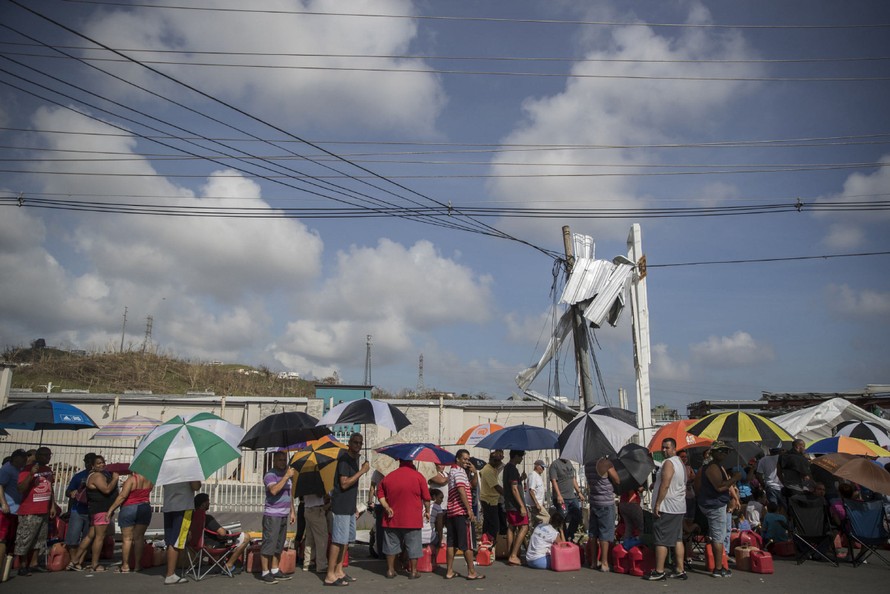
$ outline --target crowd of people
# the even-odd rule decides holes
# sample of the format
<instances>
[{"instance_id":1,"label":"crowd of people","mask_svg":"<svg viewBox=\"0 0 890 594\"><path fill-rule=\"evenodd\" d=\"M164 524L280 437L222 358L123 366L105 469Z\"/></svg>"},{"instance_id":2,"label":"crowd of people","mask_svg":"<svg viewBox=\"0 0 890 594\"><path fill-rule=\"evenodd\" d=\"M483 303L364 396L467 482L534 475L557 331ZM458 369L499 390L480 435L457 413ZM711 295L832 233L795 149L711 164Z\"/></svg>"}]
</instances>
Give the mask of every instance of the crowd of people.
<instances>
[{"instance_id":1,"label":"crowd of people","mask_svg":"<svg viewBox=\"0 0 890 594\"><path fill-rule=\"evenodd\" d=\"M551 568L551 550L554 543L587 539L596 543L590 565L603 572L611 571L611 550L618 539L626 550L641 543L644 532L643 500L651 501L654 569L645 576L647 580L687 579L689 540L703 531L713 550L713 577L726 578L732 575L723 562L732 528L757 531L766 543L788 541L790 524L785 510L790 494L807 491L824 498L838 526L843 520L843 500L876 496L840 480L810 462L799 439L786 453L778 449L744 462L725 442L713 442L700 461L692 462L686 450L678 452L675 440L666 438L661 445L662 461L651 486L623 483L612 461L605 457L584 465L584 488L579 483L575 465L570 460L533 461L531 473L523 472L525 452L518 450L490 452L487 464L471 458L468 449L457 450L454 465L439 465L434 476L426 479L409 460L400 460L397 469L385 475L375 472L367 507L376 509L378 537L370 545L386 557L385 578L394 579L403 571L409 579L419 579L418 563L427 547L446 547L445 579L485 580L476 563L477 530L484 547L501 550L508 567ZM285 452L273 453L270 470L262 477L265 488L259 580L272 585L294 577L280 568L288 528L297 523L296 544L302 544L301 569L318 573L325 586L344 587L357 581L343 569L349 544L355 542L360 478L370 471L369 462L360 460L364 436L355 432L335 464L333 489L327 490L322 482L294 496L294 476ZM124 477L107 469L104 457L91 452L83 458L84 468L73 475L64 493L67 498L65 543L70 557L68 571L107 571L100 558L108 529L116 517L122 537L122 560L115 570L124 573L140 571L146 532L152 518L151 494L154 486L146 477L130 472ZM38 561L38 553L45 548L49 531L63 507L54 498L50 448L42 447L32 451L14 450L0 469L0 560L9 552L18 558L18 576L47 570ZM231 533L208 513L211 502L198 481L164 485L162 506L166 557L165 585L188 582L177 573L195 518L199 517L210 545L231 549L222 571L231 577L243 571L248 539L245 534ZM456 553L462 553L466 570L455 564ZM582 526L584 504L590 511L587 526ZM672 551L673 568L666 567Z\"/></svg>"}]
</instances>

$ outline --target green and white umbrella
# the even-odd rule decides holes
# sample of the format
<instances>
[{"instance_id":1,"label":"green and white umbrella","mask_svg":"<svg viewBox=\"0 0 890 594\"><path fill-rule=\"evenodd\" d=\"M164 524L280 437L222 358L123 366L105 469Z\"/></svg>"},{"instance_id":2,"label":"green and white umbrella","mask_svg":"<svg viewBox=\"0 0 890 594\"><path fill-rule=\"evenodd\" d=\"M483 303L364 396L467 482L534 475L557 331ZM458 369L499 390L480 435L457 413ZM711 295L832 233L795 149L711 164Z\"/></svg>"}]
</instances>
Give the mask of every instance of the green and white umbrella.
<instances>
[{"instance_id":1,"label":"green and white umbrella","mask_svg":"<svg viewBox=\"0 0 890 594\"><path fill-rule=\"evenodd\" d=\"M226 421L213 414L203 412L188 416L177 416L155 428L141 442L130 465L132 471L143 475L157 485L203 480L230 462L238 459L241 455L238 445L245 433L244 429Z\"/></svg>"}]
</instances>

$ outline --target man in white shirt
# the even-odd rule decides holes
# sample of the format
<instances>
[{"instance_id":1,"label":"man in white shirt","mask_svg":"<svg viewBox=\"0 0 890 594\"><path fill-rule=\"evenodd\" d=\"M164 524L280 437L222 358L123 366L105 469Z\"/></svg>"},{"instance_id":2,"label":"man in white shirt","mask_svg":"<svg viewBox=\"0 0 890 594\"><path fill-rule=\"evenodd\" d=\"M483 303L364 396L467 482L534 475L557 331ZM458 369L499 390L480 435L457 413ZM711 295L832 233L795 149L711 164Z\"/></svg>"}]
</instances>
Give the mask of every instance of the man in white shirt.
<instances>
[{"instance_id":1,"label":"man in white shirt","mask_svg":"<svg viewBox=\"0 0 890 594\"><path fill-rule=\"evenodd\" d=\"M779 455L783 450L780 448L771 449L769 456L764 456L758 463L755 472L758 479L764 487L768 501L778 505L784 500L781 496L782 484L778 479L777 470Z\"/></svg>"},{"instance_id":2,"label":"man in white shirt","mask_svg":"<svg viewBox=\"0 0 890 594\"><path fill-rule=\"evenodd\" d=\"M527 490L525 494L525 498L533 528L539 524L549 522L549 515L546 503L546 493L543 475L546 468L544 461L539 459L534 462L533 472L528 475L527 482Z\"/></svg>"},{"instance_id":3,"label":"man in white shirt","mask_svg":"<svg viewBox=\"0 0 890 594\"><path fill-rule=\"evenodd\" d=\"M683 519L686 509L686 473L685 466L676 454L676 441L670 437L662 441L662 452L664 460L656 478L652 494L653 498L654 532L656 567L645 578L650 581L664 580L668 577L685 581L687 577L683 564L685 556L682 535ZM666 575L665 566L668 549L674 547L675 571Z\"/></svg>"}]
</instances>

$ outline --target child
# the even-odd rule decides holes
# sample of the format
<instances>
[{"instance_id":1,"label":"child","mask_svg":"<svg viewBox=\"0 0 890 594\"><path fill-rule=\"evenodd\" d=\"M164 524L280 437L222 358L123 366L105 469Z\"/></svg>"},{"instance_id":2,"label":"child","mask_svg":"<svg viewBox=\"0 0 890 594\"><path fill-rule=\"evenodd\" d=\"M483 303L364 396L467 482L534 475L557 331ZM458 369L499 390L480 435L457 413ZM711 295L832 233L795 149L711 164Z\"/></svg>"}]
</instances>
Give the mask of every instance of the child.
<instances>
[{"instance_id":1,"label":"child","mask_svg":"<svg viewBox=\"0 0 890 594\"><path fill-rule=\"evenodd\" d=\"M431 506L429 523L423 525L422 534L422 543L425 545L430 544L435 550L442 541L444 518L443 510L441 506L444 499L443 491L436 489L431 489L430 494L433 502Z\"/></svg>"},{"instance_id":2,"label":"child","mask_svg":"<svg viewBox=\"0 0 890 594\"><path fill-rule=\"evenodd\" d=\"M564 537L562 531L564 522L564 518L560 512L556 512L551 515L549 523L542 523L537 526L531 536L526 554L526 560L528 567L538 569L549 569L551 564L550 550L554 542L564 542Z\"/></svg>"},{"instance_id":3,"label":"child","mask_svg":"<svg viewBox=\"0 0 890 594\"><path fill-rule=\"evenodd\" d=\"M775 502L768 502L767 513L763 519L763 536L765 543L776 542L785 542L789 540L788 533L788 525L786 517L780 511L780 509Z\"/></svg>"},{"instance_id":4,"label":"child","mask_svg":"<svg viewBox=\"0 0 890 594\"><path fill-rule=\"evenodd\" d=\"M766 495L760 490L755 488L752 499L744 506L744 516L750 525L750 528L755 531L760 531L766 504Z\"/></svg>"}]
</instances>

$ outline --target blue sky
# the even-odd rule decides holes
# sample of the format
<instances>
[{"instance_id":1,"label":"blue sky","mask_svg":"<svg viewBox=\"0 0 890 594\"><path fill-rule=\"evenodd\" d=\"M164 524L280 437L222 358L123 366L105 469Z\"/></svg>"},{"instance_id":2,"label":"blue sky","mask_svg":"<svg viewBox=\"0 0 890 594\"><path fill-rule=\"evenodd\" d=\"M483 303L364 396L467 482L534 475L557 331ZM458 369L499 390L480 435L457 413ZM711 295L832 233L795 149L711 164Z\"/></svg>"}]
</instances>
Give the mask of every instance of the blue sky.
<instances>
[{"instance_id":1,"label":"blue sky","mask_svg":"<svg viewBox=\"0 0 890 594\"><path fill-rule=\"evenodd\" d=\"M160 351L187 358L247 363L358 384L364 377L365 335L373 335L373 383L390 391L416 387L421 352L426 387L506 397L515 391L514 375L539 357L549 333L553 253L562 253L562 225L595 237L599 258L622 254L630 224L640 223L649 266L653 403L680 408L699 399L758 398L762 391L839 391L889 382L890 287L887 255L751 263L677 264L887 252L889 217L883 208L890 190L890 8L884 2L548 2L268 1L199 0L183 11L170 2L53 2L31 3L38 16L9 1L0 5L4 44L0 45L0 338L6 347L44 337L49 344L100 350L119 347L124 306L128 309L127 345L141 349L146 317L153 316L153 343ZM599 329L597 356L609 396L634 387L629 315L615 328ZM371 200L397 207L453 205L452 217L280 218L281 209L365 206ZM76 211L88 202L183 209L259 209L269 218L157 216ZM733 216L653 218L652 209L749 206L792 204L800 198L802 211ZM573 218L566 209L640 209L640 217ZM524 207L561 211L551 217L515 218L504 211ZM571 397L573 375L568 355L559 371L563 394ZM461 214L468 208L493 208L499 216L470 219ZM517 241L453 228L486 226ZM810 210L816 204L848 205L831 213ZM126 62L93 42L118 50L139 62ZM63 209L39 208L43 200L64 200ZM547 377L533 387L547 393Z\"/></svg>"}]
</instances>

